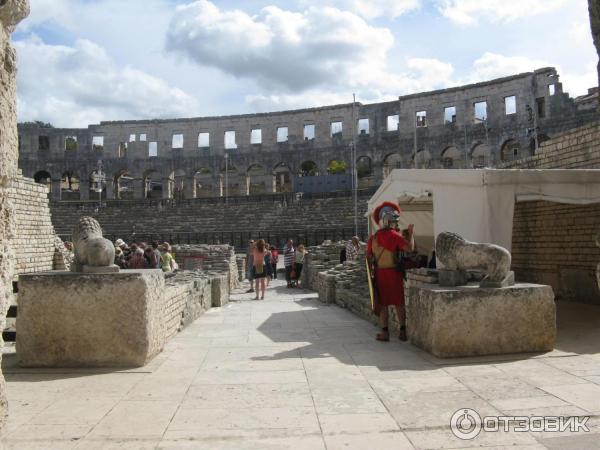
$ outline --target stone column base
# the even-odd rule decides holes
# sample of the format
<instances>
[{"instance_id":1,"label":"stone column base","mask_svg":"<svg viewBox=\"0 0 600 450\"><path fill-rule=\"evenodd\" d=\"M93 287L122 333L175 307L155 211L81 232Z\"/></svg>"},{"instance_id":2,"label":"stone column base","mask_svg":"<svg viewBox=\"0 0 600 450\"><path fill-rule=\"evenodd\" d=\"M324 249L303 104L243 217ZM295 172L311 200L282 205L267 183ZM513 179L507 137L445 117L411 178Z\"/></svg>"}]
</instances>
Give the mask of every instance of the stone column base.
<instances>
[{"instance_id":1,"label":"stone column base","mask_svg":"<svg viewBox=\"0 0 600 450\"><path fill-rule=\"evenodd\" d=\"M24 367L90 367L113 366L143 366L161 351L166 340L164 318L166 305L164 301L165 285L163 272L159 270L129 270L117 273L89 274L66 272L52 272L23 275L19 278L18 314L17 321L18 337L16 347L19 364Z\"/></svg>"},{"instance_id":2,"label":"stone column base","mask_svg":"<svg viewBox=\"0 0 600 450\"><path fill-rule=\"evenodd\" d=\"M457 357L532 352L553 351L556 334L556 310L552 288L548 286L529 284L519 284L504 288L480 288L476 285L448 288L428 284L409 287L407 301L407 332L412 343L438 357Z\"/></svg>"}]
</instances>

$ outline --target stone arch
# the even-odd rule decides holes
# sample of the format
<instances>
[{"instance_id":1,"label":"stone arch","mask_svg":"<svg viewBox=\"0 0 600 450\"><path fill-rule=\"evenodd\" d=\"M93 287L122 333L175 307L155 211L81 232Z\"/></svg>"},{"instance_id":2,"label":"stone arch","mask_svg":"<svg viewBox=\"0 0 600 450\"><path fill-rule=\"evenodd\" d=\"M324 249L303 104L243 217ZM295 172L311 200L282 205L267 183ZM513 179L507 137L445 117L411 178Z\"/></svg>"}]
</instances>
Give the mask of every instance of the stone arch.
<instances>
[{"instance_id":1,"label":"stone arch","mask_svg":"<svg viewBox=\"0 0 600 450\"><path fill-rule=\"evenodd\" d=\"M211 169L206 167L201 167L194 172L194 186L195 184L194 196L197 198L201 197L202 198L212 197L216 194L217 189L214 182L213 173Z\"/></svg>"},{"instance_id":2,"label":"stone arch","mask_svg":"<svg viewBox=\"0 0 600 450\"><path fill-rule=\"evenodd\" d=\"M246 192L247 195L258 194L266 193L268 184L272 182L272 175L268 174L265 167L260 164L253 164L247 169L246 178L246 185L247 183Z\"/></svg>"},{"instance_id":3,"label":"stone arch","mask_svg":"<svg viewBox=\"0 0 600 450\"><path fill-rule=\"evenodd\" d=\"M501 160L504 162L516 160L520 158L521 154L521 146L519 142L513 139L507 139L503 144L501 148Z\"/></svg>"},{"instance_id":4,"label":"stone arch","mask_svg":"<svg viewBox=\"0 0 600 450\"><path fill-rule=\"evenodd\" d=\"M317 164L313 161L307 160L309 161L304 161L300 166L299 175L302 176L315 176L319 175L319 170Z\"/></svg>"},{"instance_id":5,"label":"stone arch","mask_svg":"<svg viewBox=\"0 0 600 450\"><path fill-rule=\"evenodd\" d=\"M442 167L446 169L456 169L464 167L464 157L458 149L454 146L449 146L442 152L441 157L442 163Z\"/></svg>"},{"instance_id":6,"label":"stone arch","mask_svg":"<svg viewBox=\"0 0 600 450\"><path fill-rule=\"evenodd\" d=\"M109 180L106 179L106 174L104 173L99 174L98 169L95 169L90 172L88 176L89 184L89 200L102 200L106 199L107 190L106 185Z\"/></svg>"},{"instance_id":7,"label":"stone arch","mask_svg":"<svg viewBox=\"0 0 600 450\"><path fill-rule=\"evenodd\" d=\"M169 178L169 182L172 186L172 189L169 191L173 193L172 197L178 200L182 200L186 198L186 194L188 186L187 173L184 169L178 169L173 171Z\"/></svg>"},{"instance_id":8,"label":"stone arch","mask_svg":"<svg viewBox=\"0 0 600 450\"><path fill-rule=\"evenodd\" d=\"M158 170L154 169L149 169L143 173L144 198L149 199L159 199L163 197L163 192L164 188L161 174Z\"/></svg>"},{"instance_id":9,"label":"stone arch","mask_svg":"<svg viewBox=\"0 0 600 450\"><path fill-rule=\"evenodd\" d=\"M120 169L115 175L113 179L114 185L114 194L116 199L134 199L134 177L129 173L127 169Z\"/></svg>"},{"instance_id":10,"label":"stone arch","mask_svg":"<svg viewBox=\"0 0 600 450\"><path fill-rule=\"evenodd\" d=\"M66 170L63 174L61 178L61 200L78 200L81 198L80 191L80 178L77 172L70 170Z\"/></svg>"},{"instance_id":11,"label":"stone arch","mask_svg":"<svg viewBox=\"0 0 600 450\"><path fill-rule=\"evenodd\" d=\"M356 165L358 184L358 189L367 188L375 185L375 178L373 172L372 159L368 156L364 155L357 158Z\"/></svg>"},{"instance_id":12,"label":"stone arch","mask_svg":"<svg viewBox=\"0 0 600 450\"><path fill-rule=\"evenodd\" d=\"M346 161L333 159L328 163L327 170L328 174L332 175L337 174L345 174L347 170L347 165Z\"/></svg>"},{"instance_id":13,"label":"stone arch","mask_svg":"<svg viewBox=\"0 0 600 450\"><path fill-rule=\"evenodd\" d=\"M240 173L234 163L230 160L227 165L227 171L224 162L221 171L221 196L236 196L246 193L246 181L241 179L246 176Z\"/></svg>"},{"instance_id":14,"label":"stone arch","mask_svg":"<svg viewBox=\"0 0 600 450\"><path fill-rule=\"evenodd\" d=\"M476 143L471 150L470 159L471 163L471 167L475 169L488 167L492 164L491 157L491 149L488 144L480 143Z\"/></svg>"},{"instance_id":15,"label":"stone arch","mask_svg":"<svg viewBox=\"0 0 600 450\"><path fill-rule=\"evenodd\" d=\"M413 157L414 163L415 168L423 169L427 169L432 167L432 159L431 155L429 151L424 149L419 149Z\"/></svg>"},{"instance_id":16,"label":"stone arch","mask_svg":"<svg viewBox=\"0 0 600 450\"><path fill-rule=\"evenodd\" d=\"M390 174L392 170L402 168L402 156L398 153L392 153L387 155L384 159L383 170L383 174L384 178Z\"/></svg>"},{"instance_id":17,"label":"stone arch","mask_svg":"<svg viewBox=\"0 0 600 450\"><path fill-rule=\"evenodd\" d=\"M48 171L44 170L39 170L39 171L35 173L33 177L35 182L41 184L46 185L51 191L51 175Z\"/></svg>"},{"instance_id":18,"label":"stone arch","mask_svg":"<svg viewBox=\"0 0 600 450\"><path fill-rule=\"evenodd\" d=\"M551 139L547 134L539 133L537 139L538 137L538 149L542 143ZM535 138L531 138L529 145L530 154L533 155L535 154Z\"/></svg>"},{"instance_id":19,"label":"stone arch","mask_svg":"<svg viewBox=\"0 0 600 450\"><path fill-rule=\"evenodd\" d=\"M274 182L274 191L279 193L284 192L292 192L292 171L290 167L287 163L281 162L275 166L273 170Z\"/></svg>"}]
</instances>

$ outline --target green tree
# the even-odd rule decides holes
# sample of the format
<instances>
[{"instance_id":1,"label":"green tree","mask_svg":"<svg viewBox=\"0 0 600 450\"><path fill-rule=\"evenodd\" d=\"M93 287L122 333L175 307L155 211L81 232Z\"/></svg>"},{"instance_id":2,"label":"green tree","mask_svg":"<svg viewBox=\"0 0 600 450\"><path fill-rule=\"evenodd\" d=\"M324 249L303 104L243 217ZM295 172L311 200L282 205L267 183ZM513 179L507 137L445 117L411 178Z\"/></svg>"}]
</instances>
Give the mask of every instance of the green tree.
<instances>
[{"instance_id":1,"label":"green tree","mask_svg":"<svg viewBox=\"0 0 600 450\"><path fill-rule=\"evenodd\" d=\"M346 169L346 162L342 161L333 160L329 165L328 170L329 174L340 174L345 173Z\"/></svg>"}]
</instances>

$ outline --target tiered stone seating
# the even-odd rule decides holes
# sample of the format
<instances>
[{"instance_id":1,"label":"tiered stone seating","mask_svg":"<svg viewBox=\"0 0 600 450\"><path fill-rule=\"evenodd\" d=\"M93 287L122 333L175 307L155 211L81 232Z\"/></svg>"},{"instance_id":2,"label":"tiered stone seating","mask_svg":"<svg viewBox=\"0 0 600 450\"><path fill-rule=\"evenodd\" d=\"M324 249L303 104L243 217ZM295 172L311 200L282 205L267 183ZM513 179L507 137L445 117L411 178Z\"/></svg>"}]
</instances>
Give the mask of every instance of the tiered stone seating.
<instances>
[{"instance_id":1,"label":"tiered stone seating","mask_svg":"<svg viewBox=\"0 0 600 450\"><path fill-rule=\"evenodd\" d=\"M166 240L172 243L230 243L239 248L250 237L263 237L278 245L284 240L291 237L311 245L326 239L346 239L354 234L354 202L351 196L330 198L309 198L295 199L289 197L282 201L251 201L230 203L226 206L222 203L207 202L200 200L177 202L171 201L153 202L109 202L99 209L97 203L53 203L51 207L54 226L61 237L68 239L75 223L83 215L91 215L99 221L107 237L129 239L134 236L138 239L149 240L153 239ZM366 220L364 216L370 195L361 195L358 202L359 234L366 234ZM283 197L272 197L279 200Z\"/></svg>"}]
</instances>

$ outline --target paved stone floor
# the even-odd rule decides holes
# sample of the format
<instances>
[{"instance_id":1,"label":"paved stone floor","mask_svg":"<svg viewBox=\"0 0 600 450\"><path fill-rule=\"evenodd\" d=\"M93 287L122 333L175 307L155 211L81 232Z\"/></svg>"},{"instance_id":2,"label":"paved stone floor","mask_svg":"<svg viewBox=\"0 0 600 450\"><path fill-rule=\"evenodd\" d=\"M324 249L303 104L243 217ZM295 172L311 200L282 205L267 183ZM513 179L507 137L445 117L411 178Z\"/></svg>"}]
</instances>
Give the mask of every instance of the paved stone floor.
<instances>
[{"instance_id":1,"label":"paved stone floor","mask_svg":"<svg viewBox=\"0 0 600 450\"><path fill-rule=\"evenodd\" d=\"M116 371L80 370L27 370L14 367L14 356L7 352L4 362L11 413L3 444L5 449L330 449L419 449L480 447L522 449L573 449L600 448L600 308L581 305L561 305L559 309L560 340L552 354L440 360L398 341L380 343L373 341L375 327L338 307L320 305L312 292L287 289L278 282L268 290L266 301L253 301L250 294L235 294L234 301L221 309L213 309L173 339L152 363L141 369ZM470 407L482 415L590 415L590 433L518 432L482 432L473 440L459 440L450 433L449 424L453 412Z\"/></svg>"}]
</instances>

